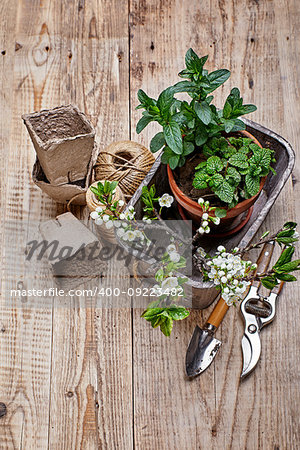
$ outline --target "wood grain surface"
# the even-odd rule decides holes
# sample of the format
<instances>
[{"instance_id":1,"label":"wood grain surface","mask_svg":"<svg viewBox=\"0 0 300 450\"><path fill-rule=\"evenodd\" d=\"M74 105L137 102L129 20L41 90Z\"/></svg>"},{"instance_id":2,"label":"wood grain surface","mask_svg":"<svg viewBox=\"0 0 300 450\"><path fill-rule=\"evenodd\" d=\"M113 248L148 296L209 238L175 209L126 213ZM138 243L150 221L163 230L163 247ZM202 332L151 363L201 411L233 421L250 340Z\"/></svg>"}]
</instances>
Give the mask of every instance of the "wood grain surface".
<instances>
[{"instance_id":1,"label":"wood grain surface","mask_svg":"<svg viewBox=\"0 0 300 450\"><path fill-rule=\"evenodd\" d=\"M138 137L134 131L138 117L136 92L141 87L154 98L164 88L178 80L177 73L183 67L185 51L191 46L201 55L209 54L208 69L230 68L232 76L216 94L217 103L236 85L240 88L247 103L253 102L259 108L250 118L284 136L299 152L300 122L300 47L299 43L300 7L298 0L210 0L206 2L193 0L1 0L0 5L0 92L1 248L0 369L0 401L6 404L7 412L0 420L0 449L145 449L149 450L232 449L298 449L300 440L299 417L300 392L299 387L300 310L298 304L300 283L285 286L280 299L276 321L262 332L262 356L255 373L241 383L239 379L242 364L240 342L244 326L237 309L230 309L217 333L222 346L212 366L200 378L190 381L184 375L185 352L195 325L204 323L212 309L193 311L189 319L176 324L169 340L140 318L140 309L131 309L126 295L119 299L118 308L102 308L82 295L67 303L58 298L46 300L38 307L29 301L21 306L17 299L8 298L7 293L15 281L14 276L23 270L18 255L26 240L26 224L37 224L65 211L64 207L56 204L33 185L30 174L36 156L21 119L21 114L72 102L88 115L96 129L98 145L103 148L114 140L131 138L148 146L156 126L149 127ZM264 229L276 229L286 218L299 220L300 172L297 162L292 180L288 182L264 224ZM103 286L134 286L123 265L117 263L102 280ZM48 269L32 275L41 286L47 282ZM84 220L88 212L74 206L73 213ZM8 268L5 250L8 245L13 251ZM26 288L30 279L20 279Z\"/></svg>"}]
</instances>

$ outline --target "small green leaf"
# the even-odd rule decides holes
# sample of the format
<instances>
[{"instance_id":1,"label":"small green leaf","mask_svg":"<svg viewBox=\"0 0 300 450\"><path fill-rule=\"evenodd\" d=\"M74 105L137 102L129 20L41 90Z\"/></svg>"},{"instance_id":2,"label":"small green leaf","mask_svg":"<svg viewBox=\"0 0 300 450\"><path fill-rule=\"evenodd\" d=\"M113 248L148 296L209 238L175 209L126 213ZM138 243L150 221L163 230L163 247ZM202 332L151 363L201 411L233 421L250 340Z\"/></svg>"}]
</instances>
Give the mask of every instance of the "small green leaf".
<instances>
[{"instance_id":1,"label":"small green leaf","mask_svg":"<svg viewBox=\"0 0 300 450\"><path fill-rule=\"evenodd\" d=\"M262 285L268 289L273 289L276 285L277 283L275 278L274 280L274 277L269 276L264 278L261 281Z\"/></svg>"},{"instance_id":2,"label":"small green leaf","mask_svg":"<svg viewBox=\"0 0 300 450\"><path fill-rule=\"evenodd\" d=\"M150 143L150 149L152 153L154 153L160 150L165 144L165 139L164 134L163 132L159 132L153 137Z\"/></svg>"},{"instance_id":3,"label":"small green leaf","mask_svg":"<svg viewBox=\"0 0 300 450\"><path fill-rule=\"evenodd\" d=\"M187 156L188 155L192 153L193 152L195 148L193 143L191 142L184 141L183 144L183 155Z\"/></svg>"},{"instance_id":4,"label":"small green leaf","mask_svg":"<svg viewBox=\"0 0 300 450\"><path fill-rule=\"evenodd\" d=\"M279 273L291 272L295 270L299 267L300 263L300 259L299 259L287 263L280 266L275 269L274 270Z\"/></svg>"},{"instance_id":5,"label":"small green leaf","mask_svg":"<svg viewBox=\"0 0 300 450\"><path fill-rule=\"evenodd\" d=\"M178 165L180 160L180 156L179 155L175 155L170 158L169 159L168 163L171 169L174 170Z\"/></svg>"},{"instance_id":6,"label":"small green leaf","mask_svg":"<svg viewBox=\"0 0 300 450\"><path fill-rule=\"evenodd\" d=\"M295 250L294 247L290 246L283 251L273 268L275 269L291 261L293 255Z\"/></svg>"},{"instance_id":7,"label":"small green leaf","mask_svg":"<svg viewBox=\"0 0 300 450\"><path fill-rule=\"evenodd\" d=\"M169 315L174 320L182 320L189 316L189 311L184 308L185 307L173 305L166 309Z\"/></svg>"},{"instance_id":8,"label":"small green leaf","mask_svg":"<svg viewBox=\"0 0 300 450\"><path fill-rule=\"evenodd\" d=\"M215 216L219 218L223 218L226 217L227 213L228 212L224 209L218 208L216 208L215 212Z\"/></svg>"},{"instance_id":9,"label":"small green leaf","mask_svg":"<svg viewBox=\"0 0 300 450\"><path fill-rule=\"evenodd\" d=\"M168 337L170 336L172 331L173 325L173 320L171 317L167 317L162 321L160 323L160 328L163 334Z\"/></svg>"},{"instance_id":10,"label":"small green leaf","mask_svg":"<svg viewBox=\"0 0 300 450\"><path fill-rule=\"evenodd\" d=\"M276 276L279 280L289 282L297 281L297 278L294 276L290 274L286 273L277 273Z\"/></svg>"}]
</instances>

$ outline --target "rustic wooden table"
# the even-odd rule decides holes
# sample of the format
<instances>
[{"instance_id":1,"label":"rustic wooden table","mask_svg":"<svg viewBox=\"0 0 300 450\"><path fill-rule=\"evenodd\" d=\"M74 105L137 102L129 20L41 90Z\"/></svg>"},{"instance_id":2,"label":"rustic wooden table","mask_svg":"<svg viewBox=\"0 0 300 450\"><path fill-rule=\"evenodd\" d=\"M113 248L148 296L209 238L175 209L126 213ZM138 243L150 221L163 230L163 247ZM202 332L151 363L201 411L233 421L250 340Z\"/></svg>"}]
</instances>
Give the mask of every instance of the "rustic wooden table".
<instances>
[{"instance_id":1,"label":"rustic wooden table","mask_svg":"<svg viewBox=\"0 0 300 450\"><path fill-rule=\"evenodd\" d=\"M299 449L299 361L300 333L299 284L285 286L275 322L264 331L261 361L252 376L240 384L241 356L240 342L243 326L237 309L231 309L218 332L223 345L213 365L199 378L189 382L184 375L184 359L187 345L196 323L202 324L210 311L193 312L188 320L176 324L170 340L139 317L140 310L84 308L84 297L64 308L58 308L55 299L53 308L20 308L1 296L0 325L0 401L6 404L7 412L0 420L0 449L7 449L152 449ZM216 95L219 100L232 86L240 86L246 100L259 106L250 118L285 136L298 151L300 110L299 91L299 42L300 8L297 0L243 0L239 1L147 0L2 0L0 4L1 124L1 213L2 245L9 237L5 223L15 218L42 221L64 211L32 184L31 170L35 157L33 148L20 117L23 113L73 102L89 116L96 129L98 142L102 148L114 140L131 138L147 145L154 130L149 129L137 137L135 127L139 114L135 109L137 90L141 87L155 97L163 88L177 81L177 73L182 67L186 50L191 46L201 55L209 54L209 68L231 68L232 77ZM276 229L286 219L300 219L299 200L299 170L296 166L293 180L289 181L263 227ZM10 269L2 267L2 281ZM76 207L73 211L79 216L82 212Z\"/></svg>"}]
</instances>

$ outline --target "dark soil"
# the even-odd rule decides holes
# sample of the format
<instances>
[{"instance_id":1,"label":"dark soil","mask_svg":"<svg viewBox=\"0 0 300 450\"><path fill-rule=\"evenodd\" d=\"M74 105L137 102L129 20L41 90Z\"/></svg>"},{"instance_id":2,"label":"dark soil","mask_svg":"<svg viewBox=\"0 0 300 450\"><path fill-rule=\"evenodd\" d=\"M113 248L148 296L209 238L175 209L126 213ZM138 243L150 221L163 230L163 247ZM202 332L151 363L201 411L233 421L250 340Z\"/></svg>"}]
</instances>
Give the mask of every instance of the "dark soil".
<instances>
[{"instance_id":1,"label":"dark soil","mask_svg":"<svg viewBox=\"0 0 300 450\"><path fill-rule=\"evenodd\" d=\"M173 172L175 177L176 183L183 193L193 200L196 201L201 197L209 201L211 206L220 206L221 204L220 200L213 194L209 188L201 190L197 189L193 187L193 181L195 174L195 167L201 162L205 160L204 156L201 154L194 154L188 159L183 167L177 169Z\"/></svg>"},{"instance_id":2,"label":"dark soil","mask_svg":"<svg viewBox=\"0 0 300 450\"><path fill-rule=\"evenodd\" d=\"M83 121L81 117L76 110L68 107L63 107L50 111L42 112L36 116L31 117L30 121L36 133L43 142L46 142L50 140L62 139L90 133L91 129L89 125Z\"/></svg>"}]
</instances>

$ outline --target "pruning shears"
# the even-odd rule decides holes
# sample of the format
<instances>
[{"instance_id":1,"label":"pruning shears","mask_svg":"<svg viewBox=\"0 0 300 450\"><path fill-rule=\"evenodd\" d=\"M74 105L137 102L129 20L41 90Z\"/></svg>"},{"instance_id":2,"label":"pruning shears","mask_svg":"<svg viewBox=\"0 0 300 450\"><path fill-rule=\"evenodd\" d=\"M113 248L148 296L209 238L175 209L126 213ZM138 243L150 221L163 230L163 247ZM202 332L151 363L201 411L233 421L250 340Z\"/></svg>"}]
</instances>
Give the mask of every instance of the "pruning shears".
<instances>
[{"instance_id":1,"label":"pruning shears","mask_svg":"<svg viewBox=\"0 0 300 450\"><path fill-rule=\"evenodd\" d=\"M262 282L254 280L247 295L241 304L240 308L245 324L244 334L241 341L243 357L243 366L241 376L242 380L253 371L259 360L261 352L261 347L260 332L262 328L272 322L276 313L276 301L283 287L284 281L282 281L280 285L276 286L272 289L267 297L262 297L259 293L259 289ZM264 246L257 262L257 266L256 273L262 273L268 268L274 249L274 242L269 242Z\"/></svg>"}]
</instances>

